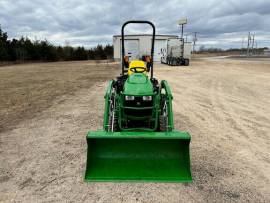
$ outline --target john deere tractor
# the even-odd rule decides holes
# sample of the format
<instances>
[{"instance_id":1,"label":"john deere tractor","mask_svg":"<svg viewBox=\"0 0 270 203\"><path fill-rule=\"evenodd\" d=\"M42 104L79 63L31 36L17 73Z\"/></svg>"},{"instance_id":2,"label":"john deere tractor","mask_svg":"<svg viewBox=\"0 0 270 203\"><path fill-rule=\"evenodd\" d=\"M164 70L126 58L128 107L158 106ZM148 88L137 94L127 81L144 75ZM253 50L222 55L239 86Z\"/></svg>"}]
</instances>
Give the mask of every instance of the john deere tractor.
<instances>
[{"instance_id":1,"label":"john deere tractor","mask_svg":"<svg viewBox=\"0 0 270 203\"><path fill-rule=\"evenodd\" d=\"M190 135L186 132L182 132L174 130L172 102L173 97L169 85L165 80L159 81L153 77L153 60L155 36L155 27L150 21L128 21L122 25L122 74L114 80L109 81L105 94L105 104L103 130L100 131L88 132L87 137L88 151L85 178L86 181L152 181L175 182L190 182L192 179L190 169L189 147L190 139ZM141 24L144 23L150 25L153 29L151 53L145 61L137 60L129 61L129 59L125 54L125 40L124 27L131 23Z\"/></svg>"}]
</instances>

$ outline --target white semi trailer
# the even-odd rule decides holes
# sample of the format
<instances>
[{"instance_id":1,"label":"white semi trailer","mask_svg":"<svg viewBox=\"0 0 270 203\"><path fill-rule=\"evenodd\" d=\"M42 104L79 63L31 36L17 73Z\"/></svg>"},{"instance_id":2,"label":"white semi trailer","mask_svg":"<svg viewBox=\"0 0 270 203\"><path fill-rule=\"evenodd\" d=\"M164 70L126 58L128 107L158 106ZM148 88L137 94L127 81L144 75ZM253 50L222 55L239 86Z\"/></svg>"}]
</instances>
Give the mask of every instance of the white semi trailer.
<instances>
[{"instance_id":1,"label":"white semi trailer","mask_svg":"<svg viewBox=\"0 0 270 203\"><path fill-rule=\"evenodd\" d=\"M167 40L167 48L165 48L162 50L161 51L161 62L169 65L176 66L183 65L187 66L189 65L189 61L191 57L191 43L187 42L183 42L185 41L181 38L173 38Z\"/></svg>"}]
</instances>

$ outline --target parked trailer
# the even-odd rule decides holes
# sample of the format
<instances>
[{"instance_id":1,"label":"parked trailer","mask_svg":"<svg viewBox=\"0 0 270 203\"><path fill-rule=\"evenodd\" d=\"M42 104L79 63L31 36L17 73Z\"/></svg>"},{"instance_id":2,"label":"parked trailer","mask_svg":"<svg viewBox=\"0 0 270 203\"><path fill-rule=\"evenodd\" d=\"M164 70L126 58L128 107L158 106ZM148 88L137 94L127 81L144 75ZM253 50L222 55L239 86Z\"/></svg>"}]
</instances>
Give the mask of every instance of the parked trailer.
<instances>
[{"instance_id":1,"label":"parked trailer","mask_svg":"<svg viewBox=\"0 0 270 203\"><path fill-rule=\"evenodd\" d=\"M169 65L176 66L183 65L187 66L189 65L189 61L191 57L191 43L187 42L184 42L182 38L171 38L173 39L168 39L167 44L167 48L162 50L161 55L162 55L161 60L161 62Z\"/></svg>"}]
</instances>

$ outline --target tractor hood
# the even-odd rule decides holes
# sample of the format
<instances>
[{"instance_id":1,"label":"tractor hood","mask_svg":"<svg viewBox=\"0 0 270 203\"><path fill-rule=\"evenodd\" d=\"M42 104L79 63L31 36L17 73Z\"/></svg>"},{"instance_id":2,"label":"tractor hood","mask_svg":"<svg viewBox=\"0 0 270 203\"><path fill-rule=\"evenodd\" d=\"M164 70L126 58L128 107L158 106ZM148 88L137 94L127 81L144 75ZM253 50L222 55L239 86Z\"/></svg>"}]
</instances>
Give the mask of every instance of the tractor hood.
<instances>
[{"instance_id":1,"label":"tractor hood","mask_svg":"<svg viewBox=\"0 0 270 203\"><path fill-rule=\"evenodd\" d=\"M153 87L151 82L147 75L146 75L143 73L133 73L133 74L129 76L125 83L123 93L126 95L138 96L153 95Z\"/></svg>"}]
</instances>

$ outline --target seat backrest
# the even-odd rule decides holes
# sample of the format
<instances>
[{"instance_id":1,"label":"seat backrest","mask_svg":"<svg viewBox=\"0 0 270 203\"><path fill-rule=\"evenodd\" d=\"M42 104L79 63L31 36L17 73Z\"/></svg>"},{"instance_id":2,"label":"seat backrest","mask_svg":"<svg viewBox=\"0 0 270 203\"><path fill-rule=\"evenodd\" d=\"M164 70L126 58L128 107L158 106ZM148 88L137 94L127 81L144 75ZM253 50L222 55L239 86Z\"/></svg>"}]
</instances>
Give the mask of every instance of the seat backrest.
<instances>
[{"instance_id":1,"label":"seat backrest","mask_svg":"<svg viewBox=\"0 0 270 203\"><path fill-rule=\"evenodd\" d=\"M142 70L146 68L146 66L144 62L140 60L134 60L130 62L128 70L128 75L130 75L134 73L134 72L129 69L133 68L137 68L139 71L141 66ZM142 72L145 73L146 73L146 71Z\"/></svg>"}]
</instances>

